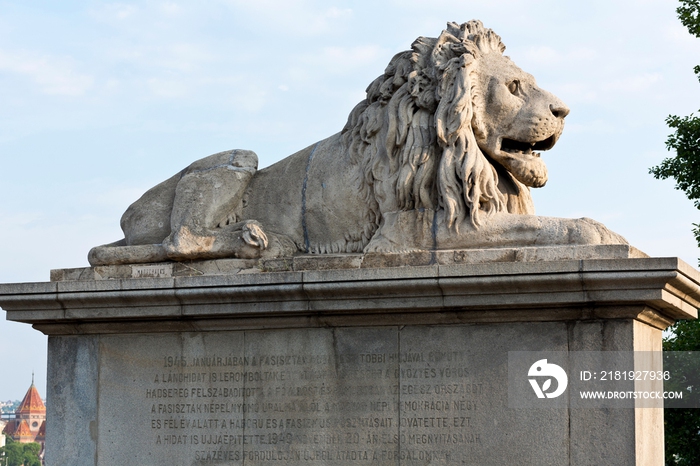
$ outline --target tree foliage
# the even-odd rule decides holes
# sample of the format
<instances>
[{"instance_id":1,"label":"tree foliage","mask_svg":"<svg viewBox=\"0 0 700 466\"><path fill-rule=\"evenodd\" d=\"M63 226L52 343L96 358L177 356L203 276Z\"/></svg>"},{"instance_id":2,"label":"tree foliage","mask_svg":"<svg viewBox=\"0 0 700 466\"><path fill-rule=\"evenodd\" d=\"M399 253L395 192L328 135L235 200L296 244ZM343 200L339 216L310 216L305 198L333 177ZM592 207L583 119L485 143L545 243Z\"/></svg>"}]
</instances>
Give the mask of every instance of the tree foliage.
<instances>
[{"instance_id":1,"label":"tree foliage","mask_svg":"<svg viewBox=\"0 0 700 466\"><path fill-rule=\"evenodd\" d=\"M657 179L673 178L676 182L676 189L682 190L698 209L700 209L700 119L692 114L685 117L670 115L666 120L667 125L675 131L666 140L667 150L675 152L675 156L663 160L661 164L650 169L650 173ZM700 465L700 409L666 409L664 412L666 465L683 466ZM670 328L671 334L664 342L664 351L700 351L700 321L680 321ZM679 19L692 35L700 38L700 0L679 0L680 5L676 10ZM700 246L700 224L694 224L693 233ZM692 381L685 381L687 386L698 386L694 376ZM694 67L695 74L700 81L700 65Z\"/></svg>"},{"instance_id":2,"label":"tree foliage","mask_svg":"<svg viewBox=\"0 0 700 466\"><path fill-rule=\"evenodd\" d=\"M678 0L682 4L676 10L676 11L681 22L689 31L689 32L697 37L700 37L700 0Z\"/></svg>"},{"instance_id":3,"label":"tree foliage","mask_svg":"<svg viewBox=\"0 0 700 466\"><path fill-rule=\"evenodd\" d=\"M680 408L678 409L665 409L664 414L665 442L665 462L667 466L696 466L700 464L700 409ZM672 332L671 336L665 339L663 346L664 351L676 351L680 352L695 351L700 351L700 326L697 321L679 321L671 328ZM697 392L694 388L699 387L697 363L693 363L693 367L684 367L682 372L688 375L687 380L681 381L685 388L691 387L691 393ZM665 384L664 390L674 390L682 387L669 387Z\"/></svg>"},{"instance_id":4,"label":"tree foliage","mask_svg":"<svg viewBox=\"0 0 700 466\"><path fill-rule=\"evenodd\" d=\"M671 115L665 120L669 127L675 129L674 133L669 136L666 142L667 148L676 152L676 157L664 159L661 164L649 170L658 179L674 178L676 182L676 189L682 190L690 200L694 201L695 206L700 209L700 119L692 114L690 116L682 117Z\"/></svg>"},{"instance_id":5,"label":"tree foliage","mask_svg":"<svg viewBox=\"0 0 700 466\"><path fill-rule=\"evenodd\" d=\"M696 207L700 210L700 118L691 115L683 118L672 114L666 120L666 125L677 130L666 139L666 149L676 151L676 157L664 159L661 164L648 170L658 179L674 178L676 182L676 188L684 192L688 199L692 200Z\"/></svg>"},{"instance_id":6,"label":"tree foliage","mask_svg":"<svg viewBox=\"0 0 700 466\"><path fill-rule=\"evenodd\" d=\"M6 445L0 448L0 457L4 463L0 462L4 466L41 466L41 462L39 455L41 448L40 444L36 443L21 443L13 441L9 436L6 440Z\"/></svg>"},{"instance_id":7,"label":"tree foliage","mask_svg":"<svg viewBox=\"0 0 700 466\"><path fill-rule=\"evenodd\" d=\"M676 182L676 189L682 190L695 206L700 209L700 119L692 114L685 117L671 115L665 120L669 127L675 130L666 141L667 149L676 153L674 157L664 159L661 164L650 169L650 173L657 179L675 178ZM697 37L700 37L700 0L679 0L681 4L676 10L681 23L688 28L689 32ZM700 225L694 224L694 233L700 245ZM700 64L693 69L700 80Z\"/></svg>"},{"instance_id":8,"label":"tree foliage","mask_svg":"<svg viewBox=\"0 0 700 466\"><path fill-rule=\"evenodd\" d=\"M682 117L672 115L666 118L666 122L670 128L675 129L674 133L669 136L666 142L667 149L675 151L677 156L664 159L661 164L650 169L650 173L657 179L675 178L676 182L676 189L682 190L689 199L693 201L696 208L700 209L700 119L692 114L690 116ZM700 224L694 224L693 232L698 243L700 246Z\"/></svg>"}]
</instances>

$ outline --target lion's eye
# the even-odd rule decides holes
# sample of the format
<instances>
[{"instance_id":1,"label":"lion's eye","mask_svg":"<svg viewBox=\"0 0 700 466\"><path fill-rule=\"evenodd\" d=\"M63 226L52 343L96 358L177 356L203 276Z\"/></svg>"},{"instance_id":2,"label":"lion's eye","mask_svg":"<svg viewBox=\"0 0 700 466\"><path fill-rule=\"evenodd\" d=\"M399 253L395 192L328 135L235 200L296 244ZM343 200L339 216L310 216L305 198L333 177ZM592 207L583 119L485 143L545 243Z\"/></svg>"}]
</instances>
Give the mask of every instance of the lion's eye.
<instances>
[{"instance_id":1,"label":"lion's eye","mask_svg":"<svg viewBox=\"0 0 700 466\"><path fill-rule=\"evenodd\" d=\"M508 88L511 93L512 94L516 94L520 86L520 84L518 80L514 80L507 84L507 86Z\"/></svg>"}]
</instances>

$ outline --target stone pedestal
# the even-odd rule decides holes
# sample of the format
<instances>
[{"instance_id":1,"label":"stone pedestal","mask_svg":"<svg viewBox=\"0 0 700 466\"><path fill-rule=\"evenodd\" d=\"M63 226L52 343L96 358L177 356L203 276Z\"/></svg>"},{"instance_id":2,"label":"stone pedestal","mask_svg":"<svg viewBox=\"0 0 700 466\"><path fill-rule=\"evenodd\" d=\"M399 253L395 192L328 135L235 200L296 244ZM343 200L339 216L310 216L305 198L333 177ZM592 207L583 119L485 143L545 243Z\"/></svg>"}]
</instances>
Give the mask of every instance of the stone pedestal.
<instances>
[{"instance_id":1,"label":"stone pedestal","mask_svg":"<svg viewBox=\"0 0 700 466\"><path fill-rule=\"evenodd\" d=\"M49 336L47 465L194 464L443 465L658 465L663 463L663 412L659 409L515 409L508 407L508 351L661 351L661 331L676 319L695 318L700 297L698 272L676 258L648 258L628 247L607 247L461 251L392 256L307 256L256 263L228 260L195 263L105 267L54 271L50 283L0 285L0 304L11 320L28 323Z\"/></svg>"}]
</instances>

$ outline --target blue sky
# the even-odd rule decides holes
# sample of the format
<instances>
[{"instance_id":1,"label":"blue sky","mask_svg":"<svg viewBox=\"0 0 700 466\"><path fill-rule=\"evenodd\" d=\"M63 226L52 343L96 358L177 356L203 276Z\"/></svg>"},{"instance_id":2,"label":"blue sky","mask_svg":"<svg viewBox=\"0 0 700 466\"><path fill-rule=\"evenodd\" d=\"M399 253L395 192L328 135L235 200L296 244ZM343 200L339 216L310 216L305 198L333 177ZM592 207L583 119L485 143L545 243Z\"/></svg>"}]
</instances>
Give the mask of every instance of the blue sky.
<instances>
[{"instance_id":1,"label":"blue sky","mask_svg":"<svg viewBox=\"0 0 700 466\"><path fill-rule=\"evenodd\" d=\"M467 2L462 0L330 1L259 0L98 2L94 1L0 1L0 157L3 177L0 186L0 282L48 281L50 269L86 266L89 247L120 239L119 218L126 207L149 188L201 157L235 147L255 150L263 167L340 130L353 106L363 98L366 86L380 74L394 54L404 50L420 35L437 37L447 22L480 19L501 36L512 59L571 107L564 134L555 148L544 154L551 175L547 186L533 192L538 215L595 218L627 238L635 246L653 256L678 256L696 266L699 254L690 230L699 213L671 182L653 180L647 170L667 156L665 117L669 114L686 115L700 108L700 86L691 70L700 60L700 40L689 35L675 17L676 2L669 0L627 0L582 2L497 0ZM35 370L37 387L45 395L46 339L27 325L0 321L0 353L3 357L0 399L22 398Z\"/></svg>"}]
</instances>

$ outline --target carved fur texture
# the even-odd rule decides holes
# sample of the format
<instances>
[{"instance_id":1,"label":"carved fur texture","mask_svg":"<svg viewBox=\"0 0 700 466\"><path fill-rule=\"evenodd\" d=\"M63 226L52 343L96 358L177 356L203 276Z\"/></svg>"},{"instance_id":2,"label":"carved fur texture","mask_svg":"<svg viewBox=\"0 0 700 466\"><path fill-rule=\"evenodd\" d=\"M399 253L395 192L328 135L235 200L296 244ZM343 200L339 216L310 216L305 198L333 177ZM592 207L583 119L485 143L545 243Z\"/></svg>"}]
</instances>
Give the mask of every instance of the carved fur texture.
<instances>
[{"instance_id":1,"label":"carved fur texture","mask_svg":"<svg viewBox=\"0 0 700 466\"><path fill-rule=\"evenodd\" d=\"M534 213L528 189L511 177L507 170L498 170L478 145L476 133L484 127L483 119L495 117L486 113L485 96L488 90L479 85L482 59L487 54L501 55L505 48L499 36L478 21L473 21L460 25L451 22L438 39L421 37L412 44L412 50L397 54L391 61L384 74L371 83L367 90L367 98L353 110L343 131L344 142L348 145L353 161L364 167L362 184L367 193L367 204L374 205L372 197L392 200L381 210L444 209L449 226L457 226L468 216L474 226L478 226L497 212L528 214ZM499 190L499 171L507 180ZM386 177L380 180L375 175L378 171ZM509 194L517 198L508 202Z\"/></svg>"},{"instance_id":2,"label":"carved fur texture","mask_svg":"<svg viewBox=\"0 0 700 466\"><path fill-rule=\"evenodd\" d=\"M127 210L122 220L125 240L93 249L90 255L91 264L137 262L141 245L150 245L143 256L179 260L224 257L277 257L300 253L344 253L435 248L438 235L454 248L490 242L491 234L485 226L498 224L498 232L517 227L518 221L493 220L501 214L534 214L529 188L545 185L548 171L538 152L552 148L561 134L568 109L558 98L537 86L534 79L503 55L505 48L500 37L477 20L461 24L449 23L438 38L419 37L409 50L395 55L384 72L367 87L367 97L352 110L342 131L259 171L255 153L242 150L224 152L196 161L181 173L151 189ZM257 236L271 241L251 242L246 225L255 221ZM520 222L528 238L539 236L538 227L526 227ZM517 233L509 241L518 243Z\"/></svg>"}]
</instances>

